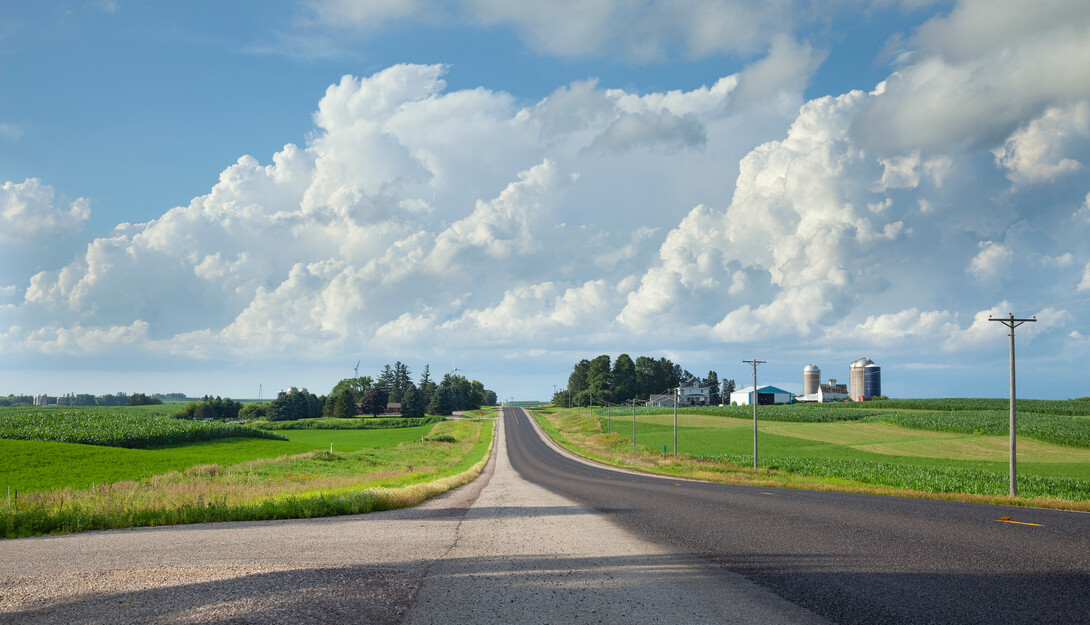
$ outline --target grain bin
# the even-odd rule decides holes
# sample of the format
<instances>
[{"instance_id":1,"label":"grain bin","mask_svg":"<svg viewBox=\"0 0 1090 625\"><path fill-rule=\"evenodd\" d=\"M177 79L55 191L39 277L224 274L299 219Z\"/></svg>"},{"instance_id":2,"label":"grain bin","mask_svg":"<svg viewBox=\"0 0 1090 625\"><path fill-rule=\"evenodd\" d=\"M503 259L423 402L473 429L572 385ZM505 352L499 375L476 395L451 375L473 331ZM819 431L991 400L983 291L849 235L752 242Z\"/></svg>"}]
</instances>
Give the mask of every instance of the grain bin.
<instances>
[{"instance_id":1,"label":"grain bin","mask_svg":"<svg viewBox=\"0 0 1090 625\"><path fill-rule=\"evenodd\" d=\"M864 367L863 397L872 398L881 395L881 368L876 364L872 362Z\"/></svg>"}]
</instances>

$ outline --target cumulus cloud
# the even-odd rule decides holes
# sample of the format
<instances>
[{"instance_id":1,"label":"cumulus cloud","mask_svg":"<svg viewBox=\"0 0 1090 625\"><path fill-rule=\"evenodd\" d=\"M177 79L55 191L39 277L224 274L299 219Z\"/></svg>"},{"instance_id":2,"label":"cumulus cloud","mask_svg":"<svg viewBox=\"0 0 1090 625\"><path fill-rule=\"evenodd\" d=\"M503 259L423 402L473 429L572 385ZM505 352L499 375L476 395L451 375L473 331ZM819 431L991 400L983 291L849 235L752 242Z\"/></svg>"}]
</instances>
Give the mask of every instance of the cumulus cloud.
<instances>
[{"instance_id":1,"label":"cumulus cloud","mask_svg":"<svg viewBox=\"0 0 1090 625\"><path fill-rule=\"evenodd\" d=\"M1079 143L1086 153L1090 147L1090 102L1083 101L1067 107L1054 107L1046 110L1044 114L1010 136L1002 146L993 150L998 164L1009 170L1008 178L1017 183L1029 183L1052 180L1058 176L1079 171L1085 166L1079 161L1068 156L1070 150Z\"/></svg>"},{"instance_id":2,"label":"cumulus cloud","mask_svg":"<svg viewBox=\"0 0 1090 625\"><path fill-rule=\"evenodd\" d=\"M686 8L667 18L659 39L641 42L652 56L685 23L690 53L703 54L721 44L770 50L766 59L696 89L647 93L601 88L594 79L573 82L532 103L486 88L448 90L442 65L398 65L365 77L344 76L321 97L306 144L285 146L267 162L245 155L225 169L209 192L146 223L125 224L85 245L68 262L4 280L18 305L0 309L4 351L91 352L121 345L195 357L240 358L253 355L304 358L347 350L522 349L553 353L569 346L686 343L678 349L762 344L773 350L849 349L860 344L905 349L979 350L995 341L996 288L1011 300L1058 301L1069 289L1090 290L1086 189L1066 173L1081 165L1085 137L1081 21L1042 18L1026 31L1009 31L1005 8L990 31L963 18L981 7L970 1L922 28L911 41L918 52L879 87L801 102L801 91L822 53L808 45L770 32L723 44L699 38ZM551 20L562 5L523 7L477 2L454 7L464 19L517 24L540 46L557 45L565 36ZM385 20L410 19L400 5L318 2L313 10L368 28ZM1064 185L1058 209L1064 228L1041 224L1039 208L1018 185ZM49 198L40 203L56 224L80 224L83 205ZM578 7L591 25L615 14L619 4L607 0ZM1070 322L1069 314L1056 308L1034 333L1046 338ZM597 32L572 54L592 53L622 34ZM1044 58L1056 61L1045 79L1029 69ZM753 14L780 10L780 5L746 5ZM707 33L722 33L712 9ZM1052 280L1034 277L1046 265Z\"/></svg>"},{"instance_id":3,"label":"cumulus cloud","mask_svg":"<svg viewBox=\"0 0 1090 625\"><path fill-rule=\"evenodd\" d=\"M647 261L635 252L658 228L641 223L597 225L594 207L617 174L602 166L602 152L589 148L614 140L630 151L641 145L648 171L697 171L714 165L677 160L695 142L728 140L732 133L720 123L732 115L723 106L737 80L730 76L691 91L642 94L599 89L593 81L571 84L532 106L519 107L508 94L476 89L447 92L443 66L398 65L366 77L347 76L330 86L314 114L315 130L305 146L287 145L266 164L248 155L225 169L209 192L146 223L119 225L110 235L93 240L67 265L34 273L27 282L18 321L44 314L58 333L97 329L121 342L131 335L104 331L140 322L149 347L194 356L253 353L287 353L313 346L399 342L426 320L433 328L452 323L464 328L527 327L536 320L554 329L600 317L611 321ZM588 243L617 245L604 264L578 261ZM528 293L538 294L537 313L515 326L506 313L526 305ZM630 118L664 133L619 132ZM654 147L673 141L671 128L680 128L681 144L664 152ZM718 184L711 177L694 187L686 184L688 194ZM634 187L660 189L661 174ZM97 342L67 342L92 348ZM35 180L26 189L42 189Z\"/></svg>"},{"instance_id":4,"label":"cumulus cloud","mask_svg":"<svg viewBox=\"0 0 1090 625\"><path fill-rule=\"evenodd\" d=\"M854 324L844 323L830 328L826 336L828 340L886 347L903 345L907 341L923 341L931 343L941 342L951 335L960 331L957 322L957 315L949 311L921 311L916 308L909 308L899 312L869 315L862 322Z\"/></svg>"},{"instance_id":5,"label":"cumulus cloud","mask_svg":"<svg viewBox=\"0 0 1090 625\"><path fill-rule=\"evenodd\" d=\"M980 251L971 261L968 270L970 274L979 279L993 278L1002 274L1013 257L1012 249L1003 244L990 241L983 241L979 243Z\"/></svg>"},{"instance_id":6,"label":"cumulus cloud","mask_svg":"<svg viewBox=\"0 0 1090 625\"><path fill-rule=\"evenodd\" d=\"M863 146L894 154L916 149L939 152L967 148L993 148L1013 131L1052 106L1067 106L1090 98L1090 8L1078 0L1059 0L1041 5L1022 3L996 3L985 0L964 0L946 16L935 18L921 26L912 43L918 48L911 63L890 76L879 88L880 96L871 100L853 123L855 135Z\"/></svg>"},{"instance_id":7,"label":"cumulus cloud","mask_svg":"<svg viewBox=\"0 0 1090 625\"><path fill-rule=\"evenodd\" d=\"M21 183L5 182L0 188L0 239L11 241L21 241L47 236L70 234L81 229L90 216L90 203L85 197L70 201L60 197L52 187L42 184L38 178L28 178Z\"/></svg>"}]
</instances>

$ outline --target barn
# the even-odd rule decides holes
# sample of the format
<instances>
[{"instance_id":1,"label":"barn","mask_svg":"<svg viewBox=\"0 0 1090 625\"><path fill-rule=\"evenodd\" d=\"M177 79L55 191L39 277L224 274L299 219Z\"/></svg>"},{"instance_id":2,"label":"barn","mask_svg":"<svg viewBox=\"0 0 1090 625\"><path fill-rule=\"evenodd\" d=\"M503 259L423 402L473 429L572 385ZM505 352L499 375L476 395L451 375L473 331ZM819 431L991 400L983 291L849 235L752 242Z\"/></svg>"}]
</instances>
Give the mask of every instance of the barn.
<instances>
[{"instance_id":1,"label":"barn","mask_svg":"<svg viewBox=\"0 0 1090 625\"><path fill-rule=\"evenodd\" d=\"M792 394L789 392L774 386L766 385L757 388L757 405L788 404L792 402ZM731 393L730 400L732 404L745 405L750 405L754 402L752 401L754 388L750 386Z\"/></svg>"}]
</instances>

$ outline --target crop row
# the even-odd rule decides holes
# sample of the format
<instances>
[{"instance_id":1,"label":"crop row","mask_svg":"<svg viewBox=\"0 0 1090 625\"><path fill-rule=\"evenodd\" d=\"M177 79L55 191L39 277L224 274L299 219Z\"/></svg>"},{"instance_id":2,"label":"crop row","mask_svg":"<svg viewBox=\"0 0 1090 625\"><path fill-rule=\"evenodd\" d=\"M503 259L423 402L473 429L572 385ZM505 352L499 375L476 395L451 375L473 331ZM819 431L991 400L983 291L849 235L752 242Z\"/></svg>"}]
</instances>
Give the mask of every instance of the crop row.
<instances>
[{"instance_id":1,"label":"crop row","mask_svg":"<svg viewBox=\"0 0 1090 625\"><path fill-rule=\"evenodd\" d=\"M758 406L759 419L786 422L826 422L855 421L885 413L881 410L845 410L829 409L834 404L800 404ZM679 407L679 413L729 417L734 418L752 418L753 412L752 406L700 406L696 407ZM644 406L635 408L636 415L650 415L673 414L673 408ZM610 414L617 416L631 415L633 407L614 407L609 410ZM604 408L594 408L595 415L604 417L608 411Z\"/></svg>"},{"instance_id":2,"label":"crop row","mask_svg":"<svg viewBox=\"0 0 1090 625\"><path fill-rule=\"evenodd\" d=\"M885 408L903 410L923 410L949 412L954 411L1009 410L1009 398L920 398L918 399L904 399L878 400L871 402L845 402L825 405L849 409ZM1045 414L1072 416L1090 416L1090 401L1080 400L1053 400L1019 399L1016 405L1017 410Z\"/></svg>"},{"instance_id":3,"label":"crop row","mask_svg":"<svg viewBox=\"0 0 1090 625\"><path fill-rule=\"evenodd\" d=\"M891 411L866 420L915 429L946 432L995 435L1009 434L1009 412L996 410L976 411L963 410L950 412ZM1017 434L1043 442L1072 447L1090 448L1090 419L1085 419L1030 412L1020 412L1017 416Z\"/></svg>"},{"instance_id":4,"label":"crop row","mask_svg":"<svg viewBox=\"0 0 1090 625\"><path fill-rule=\"evenodd\" d=\"M811 476L841 478L871 484L904 489L943 493L961 492L988 495L1003 495L1009 491L1009 478L1007 474L975 469L906 465L859 460L785 457L764 457L759 460L759 467ZM1090 499L1090 481L1080 478L1025 475L1019 477L1019 494L1024 497L1052 497L1079 501ZM753 455L722 455L697 458L743 466L752 466Z\"/></svg>"},{"instance_id":5,"label":"crop row","mask_svg":"<svg viewBox=\"0 0 1090 625\"><path fill-rule=\"evenodd\" d=\"M74 409L42 411L7 411L0 414L0 438L36 441L72 443L131 448L146 448L237 437L261 438L279 440L288 440L279 435L243 425L212 422L177 420L161 416Z\"/></svg>"},{"instance_id":6,"label":"crop row","mask_svg":"<svg viewBox=\"0 0 1090 625\"><path fill-rule=\"evenodd\" d=\"M918 430L989 435L1006 435L1009 431L1009 412L1005 410L962 410L943 412L912 410L885 410L867 409L845 410L826 410L819 404L759 406L759 419L768 421L818 423L847 421L881 423ZM1034 412L1019 412L1017 422L1017 434L1043 442L1070 447L1090 448L1090 419ZM752 418L752 407L723 407L682 408L682 414L712 415L736 418ZM641 415L672 414L672 409L651 407L637 407L636 412ZM610 411L613 416L620 417L631 414L631 407ZM604 409L596 409L596 416L605 417Z\"/></svg>"},{"instance_id":7,"label":"crop row","mask_svg":"<svg viewBox=\"0 0 1090 625\"><path fill-rule=\"evenodd\" d=\"M859 413L870 414L876 411L895 410L910 410L944 412L999 410L1009 410L1009 400L1000 398L922 398L909 399L879 400L864 402L800 403L759 406L758 411L762 418L784 421L827 422L862 419ZM1090 416L1090 400L1045 400L1023 399L1017 401L1017 411L1066 416ZM687 414L700 414L735 417L752 416L752 406L681 406L679 412ZM672 407L639 406L634 409L639 414L665 414L674 412ZM610 409L615 413L631 414L632 408L627 406L615 406ZM596 414L605 415L606 408L594 408Z\"/></svg>"}]
</instances>

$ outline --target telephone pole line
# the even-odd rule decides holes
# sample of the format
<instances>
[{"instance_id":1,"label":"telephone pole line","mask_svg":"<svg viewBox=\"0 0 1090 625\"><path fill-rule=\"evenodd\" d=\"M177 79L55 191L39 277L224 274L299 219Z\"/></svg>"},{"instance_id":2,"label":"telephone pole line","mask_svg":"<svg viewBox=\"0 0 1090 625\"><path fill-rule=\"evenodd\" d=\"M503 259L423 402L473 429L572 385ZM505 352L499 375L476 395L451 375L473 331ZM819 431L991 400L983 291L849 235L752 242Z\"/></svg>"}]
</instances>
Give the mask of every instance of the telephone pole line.
<instances>
[{"instance_id":1,"label":"telephone pole line","mask_svg":"<svg viewBox=\"0 0 1090 625\"><path fill-rule=\"evenodd\" d=\"M1016 450L1016 394L1015 371L1015 328L1027 322L1037 322L1036 318L1016 319L1011 312L1008 318L997 318L989 317L989 321L998 321L1009 328L1010 360L1010 395L1009 418L1009 493L1012 497L1017 495Z\"/></svg>"},{"instance_id":2,"label":"telephone pole line","mask_svg":"<svg viewBox=\"0 0 1090 625\"><path fill-rule=\"evenodd\" d=\"M741 362L752 365L753 369L753 394L752 398L753 414L753 437L754 459L754 469L758 469L758 439L757 416L757 405L758 401L757 382L757 365L766 363L768 361L762 361L755 359Z\"/></svg>"}]
</instances>

